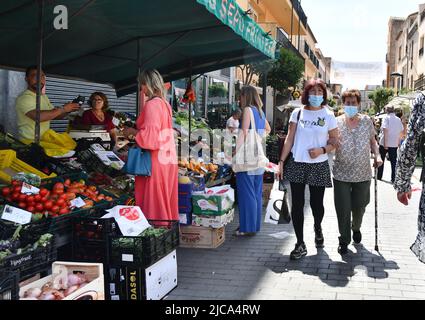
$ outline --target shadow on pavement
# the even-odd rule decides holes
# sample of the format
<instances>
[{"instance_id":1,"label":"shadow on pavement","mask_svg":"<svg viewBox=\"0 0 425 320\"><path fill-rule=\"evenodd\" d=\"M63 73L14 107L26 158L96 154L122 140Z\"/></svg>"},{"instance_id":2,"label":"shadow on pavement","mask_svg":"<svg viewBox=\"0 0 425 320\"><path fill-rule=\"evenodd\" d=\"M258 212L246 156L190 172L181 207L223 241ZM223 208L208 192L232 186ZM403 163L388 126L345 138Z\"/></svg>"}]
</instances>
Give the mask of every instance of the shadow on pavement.
<instances>
[{"instance_id":1,"label":"shadow on pavement","mask_svg":"<svg viewBox=\"0 0 425 320\"><path fill-rule=\"evenodd\" d=\"M355 245L356 252L349 250L348 254L342 257L342 261L333 261L329 256L325 249L317 249L317 254L308 256L298 261L291 261L288 256L283 256L278 261L282 261L282 266L276 267L276 265L264 265L275 273L291 275L290 271L299 271L306 275L312 276L316 276L324 283L331 287L345 287L353 277L366 277L378 279L384 279L388 278L388 273L384 270L398 270L399 268L396 262L392 261L388 261L380 254L376 254L368 250L362 245Z\"/></svg>"}]
</instances>

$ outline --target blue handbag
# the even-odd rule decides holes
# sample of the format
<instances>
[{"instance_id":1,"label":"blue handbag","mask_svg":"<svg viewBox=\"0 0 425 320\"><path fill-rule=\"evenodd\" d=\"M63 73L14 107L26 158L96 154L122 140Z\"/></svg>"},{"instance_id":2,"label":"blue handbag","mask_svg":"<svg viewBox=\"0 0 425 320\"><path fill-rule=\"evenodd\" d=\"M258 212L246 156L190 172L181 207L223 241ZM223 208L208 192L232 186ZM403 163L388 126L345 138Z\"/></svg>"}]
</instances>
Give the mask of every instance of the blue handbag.
<instances>
[{"instance_id":1,"label":"blue handbag","mask_svg":"<svg viewBox=\"0 0 425 320\"><path fill-rule=\"evenodd\" d=\"M151 176L152 170L151 155L150 151L142 149L138 147L134 147L129 149L128 154L128 159L126 164L123 169L124 172L131 175L149 177Z\"/></svg>"}]
</instances>

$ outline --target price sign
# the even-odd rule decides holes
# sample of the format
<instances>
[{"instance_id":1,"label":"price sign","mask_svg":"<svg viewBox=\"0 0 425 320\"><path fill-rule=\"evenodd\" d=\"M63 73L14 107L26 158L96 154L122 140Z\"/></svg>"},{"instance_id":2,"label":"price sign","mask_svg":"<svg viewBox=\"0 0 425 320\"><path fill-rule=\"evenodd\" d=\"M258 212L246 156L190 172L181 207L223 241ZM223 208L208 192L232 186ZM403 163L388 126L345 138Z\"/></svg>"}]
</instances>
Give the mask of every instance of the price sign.
<instances>
[{"instance_id":1,"label":"price sign","mask_svg":"<svg viewBox=\"0 0 425 320\"><path fill-rule=\"evenodd\" d=\"M7 205L5 207L1 219L5 220L23 225L30 223L32 218L32 213L18 208Z\"/></svg>"}]
</instances>

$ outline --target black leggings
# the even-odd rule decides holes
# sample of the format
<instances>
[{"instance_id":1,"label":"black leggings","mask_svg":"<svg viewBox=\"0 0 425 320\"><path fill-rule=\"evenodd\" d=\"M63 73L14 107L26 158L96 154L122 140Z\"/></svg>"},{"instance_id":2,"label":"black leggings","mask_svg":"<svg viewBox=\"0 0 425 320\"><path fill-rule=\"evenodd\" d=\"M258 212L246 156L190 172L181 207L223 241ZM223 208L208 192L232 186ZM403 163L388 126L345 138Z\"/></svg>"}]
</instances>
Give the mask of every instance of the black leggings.
<instances>
[{"instance_id":1,"label":"black leggings","mask_svg":"<svg viewBox=\"0 0 425 320\"><path fill-rule=\"evenodd\" d=\"M292 205L292 209L291 213L294 227L297 239L297 243L300 244L304 242L303 234L304 222L305 189L306 185L305 184L291 183ZM317 187L309 186L310 192L310 206L311 206L314 218L315 228L320 228L324 217L324 207L323 203L325 191L325 187Z\"/></svg>"}]
</instances>

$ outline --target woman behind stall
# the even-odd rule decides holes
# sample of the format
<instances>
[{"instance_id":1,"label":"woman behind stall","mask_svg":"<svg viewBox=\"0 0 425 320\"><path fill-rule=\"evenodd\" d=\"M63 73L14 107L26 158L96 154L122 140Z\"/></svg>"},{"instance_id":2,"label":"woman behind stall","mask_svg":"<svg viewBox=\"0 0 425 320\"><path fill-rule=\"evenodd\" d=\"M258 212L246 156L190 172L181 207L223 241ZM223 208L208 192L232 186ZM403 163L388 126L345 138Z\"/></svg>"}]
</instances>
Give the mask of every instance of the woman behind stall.
<instances>
[{"instance_id":1,"label":"woman behind stall","mask_svg":"<svg viewBox=\"0 0 425 320\"><path fill-rule=\"evenodd\" d=\"M134 138L140 148L150 151L152 165L150 177L136 177L135 191L136 199L136 204L140 207L147 218L151 220L179 220L178 207L178 171L177 158L172 121L172 108L166 100L164 90L164 83L161 75L155 70L147 70L142 73L140 77L143 94L147 97L140 115L137 121L137 130L132 128L126 127L123 134L131 140Z\"/></svg>"},{"instance_id":2,"label":"woman behind stall","mask_svg":"<svg viewBox=\"0 0 425 320\"><path fill-rule=\"evenodd\" d=\"M240 172L236 174L236 179L238 199L238 205L240 217L240 227L235 231L235 236L252 236L259 232L261 227L262 213L263 206L262 201L262 193L264 169L258 169L258 170L246 172ZM237 146L240 146L252 127L251 118L251 111L254 117L255 126L258 133L263 137L270 133L271 129L266 119L262 109L263 105L256 89L251 86L246 86L241 89L241 107L243 110L242 121L240 124L241 129L239 134Z\"/></svg>"},{"instance_id":3,"label":"woman behind stall","mask_svg":"<svg viewBox=\"0 0 425 320\"><path fill-rule=\"evenodd\" d=\"M310 204L314 218L315 243L317 247L323 247L324 239L321 226L325 211L323 204L325 189L332 187L328 153L334 151L338 134L336 119L333 112L327 108L327 91L325 83L321 79L307 82L302 97L302 102L305 107L294 111L291 116L289 130L281 156L280 167L281 179L285 178L290 182L292 198L292 208L291 212L297 240L295 247L290 256L291 260L297 260L307 255L307 250L304 240L304 220L305 188L308 184L310 191Z\"/></svg>"},{"instance_id":4,"label":"woman behind stall","mask_svg":"<svg viewBox=\"0 0 425 320\"><path fill-rule=\"evenodd\" d=\"M102 92L94 92L90 97L88 103L91 109L84 112L82 116L81 123L84 125L95 125L104 126L109 133L111 137L112 141L117 142L117 135L115 127L112 120L112 117L107 111L109 107L108 97Z\"/></svg>"}]
</instances>

